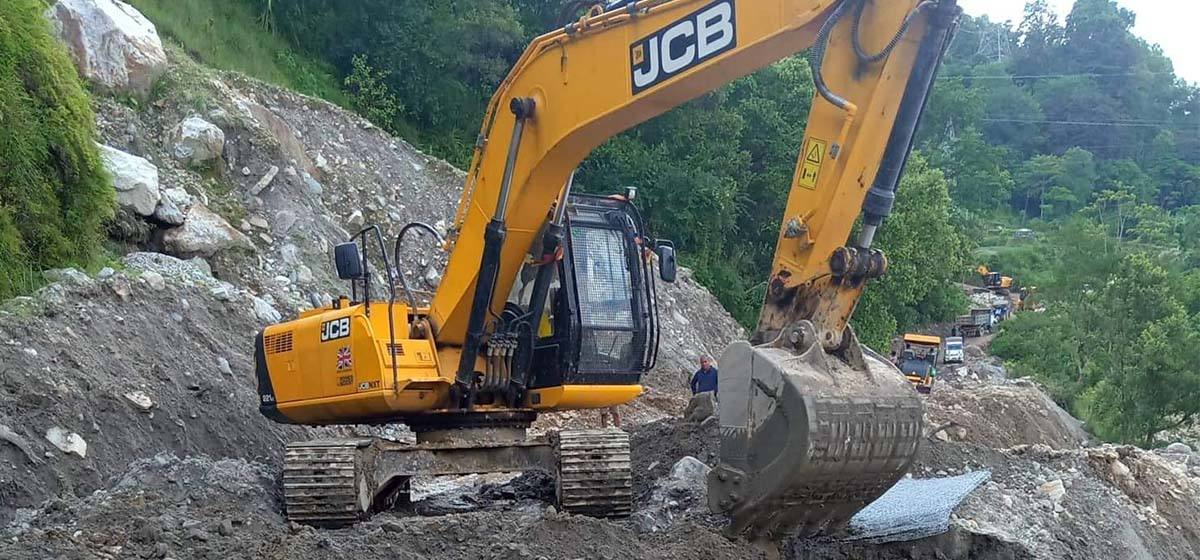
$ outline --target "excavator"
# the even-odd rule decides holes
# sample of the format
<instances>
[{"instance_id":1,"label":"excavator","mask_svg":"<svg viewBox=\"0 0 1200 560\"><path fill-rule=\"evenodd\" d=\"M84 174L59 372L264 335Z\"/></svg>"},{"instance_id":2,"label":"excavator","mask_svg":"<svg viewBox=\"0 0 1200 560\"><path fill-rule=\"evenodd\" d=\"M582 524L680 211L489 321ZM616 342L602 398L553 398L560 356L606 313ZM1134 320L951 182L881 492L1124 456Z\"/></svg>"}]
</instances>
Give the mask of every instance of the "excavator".
<instances>
[{"instance_id":1,"label":"excavator","mask_svg":"<svg viewBox=\"0 0 1200 560\"><path fill-rule=\"evenodd\" d=\"M407 500L414 476L543 470L554 476L558 505L566 512L617 518L632 512L629 435L617 429L582 429L532 436L528 428L539 414L612 407L630 402L643 392L641 377L655 365L658 340L657 283L674 281L676 252L671 242L652 238L629 195L587 196L573 191L574 171L594 148L623 131L785 57L807 50L816 92L797 160L757 329L749 339L729 344L719 359L719 463L708 476L708 507L728 519L728 534L757 540L835 531L908 472L922 435L923 403L890 360L861 345L848 321L867 284L887 272L888 260L872 241L890 211L919 121L960 12L955 0L639 0L599 6L529 44L488 105L455 218L445 237L423 222L401 226L389 253L379 226L369 226L334 248L334 265L352 293L258 333L255 344L260 412L275 422L315 426L405 424L415 433L415 444L374 437L345 437L293 442L284 449L283 492L287 519L317 526L347 526ZM442 281L426 305L419 301L400 270L407 236L414 231L434 236L450 254Z\"/></svg>"},{"instance_id":2,"label":"excavator","mask_svg":"<svg viewBox=\"0 0 1200 560\"><path fill-rule=\"evenodd\" d=\"M984 282L984 286L989 290L1000 295L1008 295L1013 286L1013 278L1009 276L1005 276L998 272L992 271L985 265L979 265L976 269L976 271Z\"/></svg>"}]
</instances>

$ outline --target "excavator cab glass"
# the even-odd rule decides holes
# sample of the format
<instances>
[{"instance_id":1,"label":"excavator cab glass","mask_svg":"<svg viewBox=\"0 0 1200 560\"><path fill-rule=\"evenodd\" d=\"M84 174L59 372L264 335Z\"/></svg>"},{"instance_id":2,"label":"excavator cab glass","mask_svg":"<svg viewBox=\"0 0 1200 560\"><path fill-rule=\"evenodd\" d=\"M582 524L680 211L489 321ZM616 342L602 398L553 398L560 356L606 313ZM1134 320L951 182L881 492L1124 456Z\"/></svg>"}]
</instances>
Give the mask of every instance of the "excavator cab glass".
<instances>
[{"instance_id":1,"label":"excavator cab glass","mask_svg":"<svg viewBox=\"0 0 1200 560\"><path fill-rule=\"evenodd\" d=\"M657 316L651 264L642 254L643 233L640 217L629 201L573 194L567 215L563 258L559 265L558 276L564 289L558 289L553 303L553 339L539 338L535 360L543 366L537 368L534 387L564 384L637 384L642 374L653 366L657 344ZM548 367L549 362L559 362L559 367Z\"/></svg>"}]
</instances>

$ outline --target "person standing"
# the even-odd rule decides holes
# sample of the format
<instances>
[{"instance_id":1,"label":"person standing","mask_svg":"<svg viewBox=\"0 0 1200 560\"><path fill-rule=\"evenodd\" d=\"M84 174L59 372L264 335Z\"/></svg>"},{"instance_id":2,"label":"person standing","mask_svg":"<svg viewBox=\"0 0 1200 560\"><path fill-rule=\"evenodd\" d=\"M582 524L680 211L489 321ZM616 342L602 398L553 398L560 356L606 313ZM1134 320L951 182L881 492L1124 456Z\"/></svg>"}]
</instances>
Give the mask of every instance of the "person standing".
<instances>
[{"instance_id":1,"label":"person standing","mask_svg":"<svg viewBox=\"0 0 1200 560\"><path fill-rule=\"evenodd\" d=\"M693 395L708 392L712 392L715 397L718 392L718 372L717 368L713 367L709 358L705 356L700 358L700 368L693 375L690 382L690 387Z\"/></svg>"}]
</instances>

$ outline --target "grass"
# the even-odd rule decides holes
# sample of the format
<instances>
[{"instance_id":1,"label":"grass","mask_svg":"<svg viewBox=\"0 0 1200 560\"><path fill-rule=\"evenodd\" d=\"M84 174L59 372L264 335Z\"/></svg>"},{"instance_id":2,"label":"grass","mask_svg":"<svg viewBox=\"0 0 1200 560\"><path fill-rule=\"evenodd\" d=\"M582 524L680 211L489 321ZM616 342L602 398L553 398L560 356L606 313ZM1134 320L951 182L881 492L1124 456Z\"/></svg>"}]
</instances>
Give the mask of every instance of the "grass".
<instances>
[{"instance_id":1,"label":"grass","mask_svg":"<svg viewBox=\"0 0 1200 560\"><path fill-rule=\"evenodd\" d=\"M248 6L236 0L127 0L154 23L161 35L182 44L188 54L204 64L222 70L237 71L258 79L346 106L346 99L331 67L294 50L281 38L274 36L260 24L257 14Z\"/></svg>"}]
</instances>

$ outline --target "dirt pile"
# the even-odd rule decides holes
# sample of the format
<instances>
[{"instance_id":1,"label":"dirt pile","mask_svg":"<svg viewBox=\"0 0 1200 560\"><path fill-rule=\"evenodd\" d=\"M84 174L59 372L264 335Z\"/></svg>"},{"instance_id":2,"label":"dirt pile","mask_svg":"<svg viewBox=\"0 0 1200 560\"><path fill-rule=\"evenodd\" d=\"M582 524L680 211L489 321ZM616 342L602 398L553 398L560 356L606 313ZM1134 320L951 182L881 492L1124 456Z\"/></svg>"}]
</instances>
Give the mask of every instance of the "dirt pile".
<instances>
[{"instance_id":1,"label":"dirt pile","mask_svg":"<svg viewBox=\"0 0 1200 560\"><path fill-rule=\"evenodd\" d=\"M1004 448L1022 444L1043 444L1056 449L1078 448L1092 438L1084 431L1081 422L1059 407L1033 383L1023 380L1005 380L998 383L976 383L964 385L938 384L926 401L926 427L938 440L968 442L995 448Z\"/></svg>"}]
</instances>

